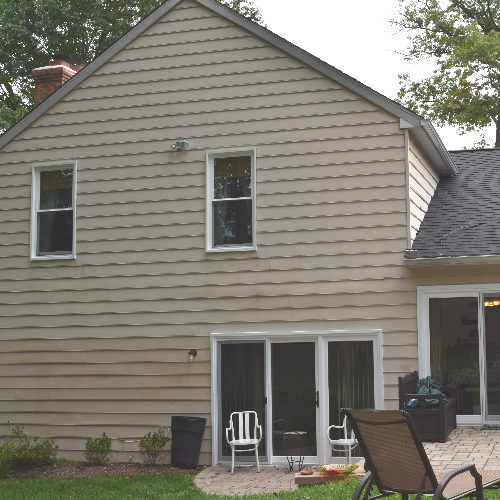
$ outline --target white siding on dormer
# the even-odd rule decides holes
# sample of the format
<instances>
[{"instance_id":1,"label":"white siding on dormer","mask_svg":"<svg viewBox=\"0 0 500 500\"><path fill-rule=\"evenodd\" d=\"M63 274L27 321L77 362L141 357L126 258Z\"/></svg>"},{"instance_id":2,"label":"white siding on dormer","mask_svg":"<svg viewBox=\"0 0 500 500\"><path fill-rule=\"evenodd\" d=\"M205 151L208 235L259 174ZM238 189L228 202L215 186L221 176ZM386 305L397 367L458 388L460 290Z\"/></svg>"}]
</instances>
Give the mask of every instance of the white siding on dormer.
<instances>
[{"instance_id":1,"label":"white siding on dormer","mask_svg":"<svg viewBox=\"0 0 500 500\"><path fill-rule=\"evenodd\" d=\"M413 243L422 221L439 182L439 177L426 158L415 143L410 137L409 142L409 150L408 154L409 166L409 204L410 212L409 217L410 243Z\"/></svg>"}]
</instances>

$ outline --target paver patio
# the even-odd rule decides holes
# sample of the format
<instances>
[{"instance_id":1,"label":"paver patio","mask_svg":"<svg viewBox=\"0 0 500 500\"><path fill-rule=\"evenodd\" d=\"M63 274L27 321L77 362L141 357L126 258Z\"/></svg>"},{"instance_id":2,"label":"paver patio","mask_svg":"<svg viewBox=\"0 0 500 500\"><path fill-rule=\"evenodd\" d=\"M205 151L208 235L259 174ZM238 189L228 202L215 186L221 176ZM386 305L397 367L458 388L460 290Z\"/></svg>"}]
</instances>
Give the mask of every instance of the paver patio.
<instances>
[{"instance_id":1,"label":"paver patio","mask_svg":"<svg viewBox=\"0 0 500 500\"><path fill-rule=\"evenodd\" d=\"M447 443L423 443L429 458L436 472L453 470L463 465L474 463L479 470L498 470L500 476L500 429L484 429L473 426L460 426L451 433ZM230 475L230 466L209 466L198 474L195 479L195 484L203 491L220 495L242 495L249 494L270 493L298 488L294 482L294 474L286 474L283 466L262 466L259 474L255 467L243 467L235 469L235 473Z\"/></svg>"}]
</instances>

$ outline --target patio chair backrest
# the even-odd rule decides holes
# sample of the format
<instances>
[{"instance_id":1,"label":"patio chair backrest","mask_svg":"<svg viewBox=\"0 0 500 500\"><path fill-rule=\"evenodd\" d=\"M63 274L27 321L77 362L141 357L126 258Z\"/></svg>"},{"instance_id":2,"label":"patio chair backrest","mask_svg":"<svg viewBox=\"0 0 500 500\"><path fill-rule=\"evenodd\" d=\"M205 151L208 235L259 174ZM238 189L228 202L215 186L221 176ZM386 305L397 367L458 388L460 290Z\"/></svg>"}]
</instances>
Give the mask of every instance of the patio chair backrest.
<instances>
[{"instance_id":1,"label":"patio chair backrest","mask_svg":"<svg viewBox=\"0 0 500 500\"><path fill-rule=\"evenodd\" d=\"M231 413L230 418L230 424L229 428L232 436L232 440L241 440L256 439L258 438L257 431L258 425L258 417L256 411L241 411Z\"/></svg>"},{"instance_id":2,"label":"patio chair backrest","mask_svg":"<svg viewBox=\"0 0 500 500\"><path fill-rule=\"evenodd\" d=\"M374 476L374 480L380 490L389 490L402 493L414 493L423 487L423 493L433 493L438 483L415 427L408 414L397 410L354 410L347 409L342 410L347 416L354 430L366 462L366 468L371 471Z\"/></svg>"}]
</instances>

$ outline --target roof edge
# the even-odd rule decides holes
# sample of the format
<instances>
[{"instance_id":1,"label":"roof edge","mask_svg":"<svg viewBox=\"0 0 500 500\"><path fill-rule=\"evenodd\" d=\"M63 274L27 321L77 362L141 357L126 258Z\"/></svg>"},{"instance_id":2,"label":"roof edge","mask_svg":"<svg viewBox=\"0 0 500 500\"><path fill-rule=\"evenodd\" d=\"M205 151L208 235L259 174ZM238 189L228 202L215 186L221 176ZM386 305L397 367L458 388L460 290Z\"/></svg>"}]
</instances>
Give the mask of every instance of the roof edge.
<instances>
[{"instance_id":1,"label":"roof edge","mask_svg":"<svg viewBox=\"0 0 500 500\"><path fill-rule=\"evenodd\" d=\"M460 266L491 265L500 265L500 255L496 254L489 254L487 255L453 256L428 257L424 258L409 258L405 256L404 261L406 267L411 268L437 267Z\"/></svg>"},{"instance_id":2,"label":"roof edge","mask_svg":"<svg viewBox=\"0 0 500 500\"><path fill-rule=\"evenodd\" d=\"M403 119L414 126L419 126L422 119L422 117L345 73L266 28L239 14L226 6L215 0L194 0L198 3L225 17L292 56L317 70L323 74L362 96L398 117Z\"/></svg>"},{"instance_id":3,"label":"roof edge","mask_svg":"<svg viewBox=\"0 0 500 500\"><path fill-rule=\"evenodd\" d=\"M430 120L426 119L422 119L422 125L427 135L431 141L438 151L438 152L446 166L449 170L452 175L458 175L458 169L455 165L447 149Z\"/></svg>"}]
</instances>

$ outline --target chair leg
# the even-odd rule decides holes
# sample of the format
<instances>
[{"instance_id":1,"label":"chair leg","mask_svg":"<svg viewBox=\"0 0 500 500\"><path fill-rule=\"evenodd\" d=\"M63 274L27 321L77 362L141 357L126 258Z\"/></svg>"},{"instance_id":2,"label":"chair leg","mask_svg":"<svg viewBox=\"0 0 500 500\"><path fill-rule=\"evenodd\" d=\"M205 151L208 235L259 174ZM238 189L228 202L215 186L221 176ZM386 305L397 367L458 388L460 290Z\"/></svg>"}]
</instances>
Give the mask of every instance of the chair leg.
<instances>
[{"instance_id":1,"label":"chair leg","mask_svg":"<svg viewBox=\"0 0 500 500\"><path fill-rule=\"evenodd\" d=\"M232 463L231 474L235 473L234 472L235 456L235 452L234 447L231 447L232 453Z\"/></svg>"},{"instance_id":2,"label":"chair leg","mask_svg":"<svg viewBox=\"0 0 500 500\"><path fill-rule=\"evenodd\" d=\"M256 464L258 472L260 472L260 467L258 453L258 446L256 446L255 449L256 460Z\"/></svg>"},{"instance_id":3,"label":"chair leg","mask_svg":"<svg viewBox=\"0 0 500 500\"><path fill-rule=\"evenodd\" d=\"M363 477L359 483L351 500L360 500L363 498L369 498L370 491L372 483L372 476L369 470ZM362 496L366 487L367 491L365 491L366 495Z\"/></svg>"},{"instance_id":4,"label":"chair leg","mask_svg":"<svg viewBox=\"0 0 500 500\"><path fill-rule=\"evenodd\" d=\"M350 444L348 447L348 459L347 464L350 465L352 460L351 453L352 448Z\"/></svg>"}]
</instances>

